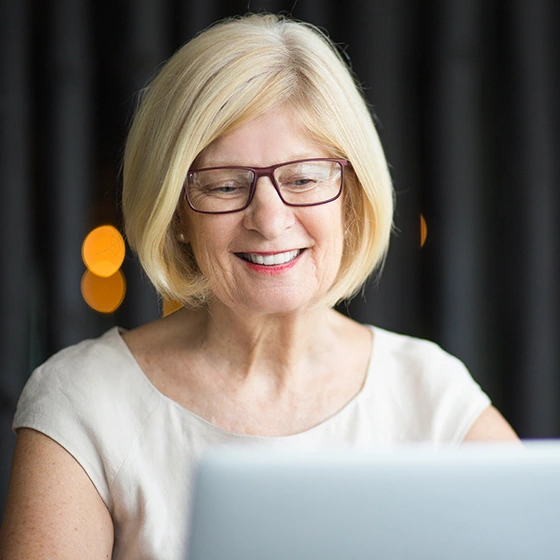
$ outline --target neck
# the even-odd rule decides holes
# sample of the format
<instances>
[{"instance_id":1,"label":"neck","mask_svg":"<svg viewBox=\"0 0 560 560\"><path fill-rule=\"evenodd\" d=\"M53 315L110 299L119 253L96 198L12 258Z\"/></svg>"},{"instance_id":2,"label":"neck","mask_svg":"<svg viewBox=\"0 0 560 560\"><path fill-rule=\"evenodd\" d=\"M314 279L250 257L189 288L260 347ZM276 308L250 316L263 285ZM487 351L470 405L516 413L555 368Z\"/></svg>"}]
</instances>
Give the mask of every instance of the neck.
<instances>
[{"instance_id":1,"label":"neck","mask_svg":"<svg viewBox=\"0 0 560 560\"><path fill-rule=\"evenodd\" d=\"M309 309L277 314L253 314L237 312L214 300L209 303L205 324L201 334L204 350L212 361L232 374L244 378L266 377L275 379L279 382L289 382L291 378L301 379L301 372L306 370L311 363L317 365L327 356L336 336L335 332L340 316L332 309L319 306Z\"/></svg>"}]
</instances>

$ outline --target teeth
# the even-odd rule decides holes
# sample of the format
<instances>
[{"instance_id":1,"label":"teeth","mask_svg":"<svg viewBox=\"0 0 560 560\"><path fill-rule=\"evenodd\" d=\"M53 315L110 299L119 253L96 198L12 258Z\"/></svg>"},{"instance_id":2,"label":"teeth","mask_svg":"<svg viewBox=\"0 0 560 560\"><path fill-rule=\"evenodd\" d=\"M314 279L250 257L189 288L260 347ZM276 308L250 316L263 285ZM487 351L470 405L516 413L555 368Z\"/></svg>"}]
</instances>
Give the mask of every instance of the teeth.
<instances>
[{"instance_id":1,"label":"teeth","mask_svg":"<svg viewBox=\"0 0 560 560\"><path fill-rule=\"evenodd\" d=\"M270 255L263 255L248 253L244 253L240 256L246 260L255 264L270 266L275 265L283 264L289 262L297 257L301 252L301 250L294 250L281 253L278 253Z\"/></svg>"}]
</instances>

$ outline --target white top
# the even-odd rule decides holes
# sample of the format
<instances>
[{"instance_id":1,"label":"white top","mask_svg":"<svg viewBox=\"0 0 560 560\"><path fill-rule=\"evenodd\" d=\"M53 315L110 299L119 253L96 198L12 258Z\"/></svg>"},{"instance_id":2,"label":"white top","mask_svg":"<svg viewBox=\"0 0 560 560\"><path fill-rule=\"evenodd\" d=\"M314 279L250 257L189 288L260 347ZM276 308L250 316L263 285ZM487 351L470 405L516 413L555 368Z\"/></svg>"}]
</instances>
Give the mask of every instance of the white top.
<instances>
[{"instance_id":1,"label":"white top","mask_svg":"<svg viewBox=\"0 0 560 560\"><path fill-rule=\"evenodd\" d=\"M85 341L61 351L34 371L21 396L13 425L14 429L26 427L40 431L56 441L72 454L88 474L111 513L115 529L114 559L153 560L182 560L184 555L193 465L208 446L220 443L255 443L269 445L296 445L308 448L324 445L341 445L372 448L389 443L409 441L431 441L436 444L461 442L473 423L490 402L462 363L433 343L374 328L372 352L365 382L359 394L341 410L320 424L302 433L283 437L248 436L228 432L209 423L160 393L144 374L115 327L99 338Z\"/></svg>"}]
</instances>

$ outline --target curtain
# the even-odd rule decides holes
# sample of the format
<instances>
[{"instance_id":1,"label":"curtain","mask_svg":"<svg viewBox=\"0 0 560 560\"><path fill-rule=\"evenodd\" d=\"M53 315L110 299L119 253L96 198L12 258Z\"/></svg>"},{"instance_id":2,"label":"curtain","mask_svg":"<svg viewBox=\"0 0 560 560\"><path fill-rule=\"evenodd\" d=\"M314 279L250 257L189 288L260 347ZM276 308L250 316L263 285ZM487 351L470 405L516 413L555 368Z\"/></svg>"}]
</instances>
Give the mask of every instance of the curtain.
<instances>
[{"instance_id":1,"label":"curtain","mask_svg":"<svg viewBox=\"0 0 560 560\"><path fill-rule=\"evenodd\" d=\"M118 3L107 0L60 0L56 2L5 0L0 4L0 264L0 508L3 503L14 437L9 428L18 396L33 367L64 346L101 333L116 323L128 329L159 316L162 306L129 250L123 267L128 289L123 305L114 314L102 315L88 307L80 293L82 239L92 227L107 223L123 227L119 211L120 157L138 92L161 63L194 34L219 18L251 11L283 12L322 26L348 56L373 112L391 169L396 192L395 232L383 274L368 284L362 294L338 307L358 320L405 333L430 338L461 358L521 436L528 438L557 437L560 433L559 219L560 69L560 5L554 0L318 0L220 1L138 0ZM427 239L420 248L420 215L427 223Z\"/></svg>"}]
</instances>

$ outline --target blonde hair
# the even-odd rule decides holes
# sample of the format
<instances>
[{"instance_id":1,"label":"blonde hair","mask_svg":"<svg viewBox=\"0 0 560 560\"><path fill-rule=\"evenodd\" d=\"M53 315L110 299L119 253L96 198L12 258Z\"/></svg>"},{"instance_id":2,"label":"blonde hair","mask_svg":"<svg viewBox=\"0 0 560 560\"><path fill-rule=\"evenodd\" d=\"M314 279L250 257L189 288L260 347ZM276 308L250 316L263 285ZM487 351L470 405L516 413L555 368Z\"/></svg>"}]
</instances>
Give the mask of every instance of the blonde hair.
<instances>
[{"instance_id":1,"label":"blonde hair","mask_svg":"<svg viewBox=\"0 0 560 560\"><path fill-rule=\"evenodd\" d=\"M178 241L179 228L177 209L186 175L197 156L214 140L231 130L281 104L291 107L309 136L337 157L349 159L344 188L344 223L346 231L341 267L326 297L328 306L355 294L374 270L382 264L389 244L393 212L393 190L385 157L367 106L353 77L336 49L327 37L312 25L269 14L260 14L222 21L207 29L178 50L144 91L127 140L124 158L123 208L127 238L152 282L162 296L192 307L205 302L210 294L208 284L198 268L189 246Z\"/></svg>"}]
</instances>

